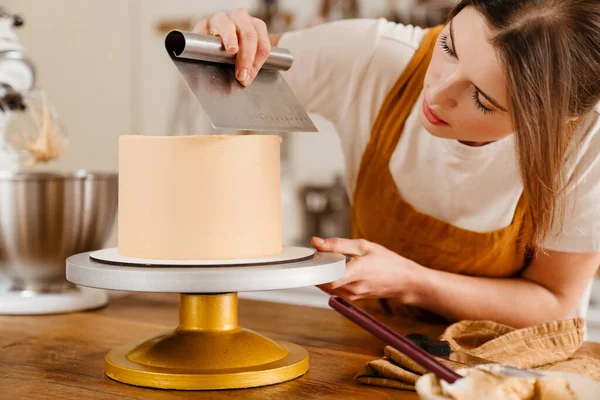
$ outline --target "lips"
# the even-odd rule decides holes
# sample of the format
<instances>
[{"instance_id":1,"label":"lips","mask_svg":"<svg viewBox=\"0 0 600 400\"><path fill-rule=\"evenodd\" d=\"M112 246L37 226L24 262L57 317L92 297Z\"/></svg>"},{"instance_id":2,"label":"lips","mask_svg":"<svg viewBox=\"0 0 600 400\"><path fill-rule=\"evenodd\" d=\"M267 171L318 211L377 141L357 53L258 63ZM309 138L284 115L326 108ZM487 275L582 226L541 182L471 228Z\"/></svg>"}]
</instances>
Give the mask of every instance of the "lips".
<instances>
[{"instance_id":1,"label":"lips","mask_svg":"<svg viewBox=\"0 0 600 400\"><path fill-rule=\"evenodd\" d=\"M441 126L445 126L449 125L447 122L442 119L432 110L427 102L427 101L424 97L422 105L422 110L425 117L432 125Z\"/></svg>"}]
</instances>

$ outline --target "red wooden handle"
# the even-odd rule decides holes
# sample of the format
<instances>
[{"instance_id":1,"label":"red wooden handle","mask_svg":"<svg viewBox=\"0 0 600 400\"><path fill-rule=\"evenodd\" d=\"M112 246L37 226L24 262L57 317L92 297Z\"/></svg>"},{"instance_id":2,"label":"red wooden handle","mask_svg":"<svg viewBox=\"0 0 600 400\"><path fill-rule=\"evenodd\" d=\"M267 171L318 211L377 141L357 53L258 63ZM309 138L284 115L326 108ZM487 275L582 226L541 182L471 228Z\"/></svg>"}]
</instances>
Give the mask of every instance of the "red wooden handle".
<instances>
[{"instance_id":1,"label":"red wooden handle","mask_svg":"<svg viewBox=\"0 0 600 400\"><path fill-rule=\"evenodd\" d=\"M389 327L342 298L337 296L331 296L329 300L329 305L334 309L384 342L388 344L404 354L429 371L436 375L439 379L443 379L449 383L453 383L462 377L451 369L441 363L432 356L403 336L394 331Z\"/></svg>"}]
</instances>

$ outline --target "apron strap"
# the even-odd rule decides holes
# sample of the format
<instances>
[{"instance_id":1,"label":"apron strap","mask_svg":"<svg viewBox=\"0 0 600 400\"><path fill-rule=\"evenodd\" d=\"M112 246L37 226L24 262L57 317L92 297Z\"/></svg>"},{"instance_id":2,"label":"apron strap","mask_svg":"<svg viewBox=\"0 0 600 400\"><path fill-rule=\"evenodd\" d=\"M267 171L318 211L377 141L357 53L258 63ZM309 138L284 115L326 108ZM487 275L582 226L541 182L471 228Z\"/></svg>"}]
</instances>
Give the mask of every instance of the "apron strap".
<instances>
[{"instance_id":1,"label":"apron strap","mask_svg":"<svg viewBox=\"0 0 600 400\"><path fill-rule=\"evenodd\" d=\"M422 91L423 83L438 37L444 26L441 25L428 29L419 47L408 65L388 93L379 111L373 126L370 141L384 158L389 160L395 150L406 121Z\"/></svg>"}]
</instances>

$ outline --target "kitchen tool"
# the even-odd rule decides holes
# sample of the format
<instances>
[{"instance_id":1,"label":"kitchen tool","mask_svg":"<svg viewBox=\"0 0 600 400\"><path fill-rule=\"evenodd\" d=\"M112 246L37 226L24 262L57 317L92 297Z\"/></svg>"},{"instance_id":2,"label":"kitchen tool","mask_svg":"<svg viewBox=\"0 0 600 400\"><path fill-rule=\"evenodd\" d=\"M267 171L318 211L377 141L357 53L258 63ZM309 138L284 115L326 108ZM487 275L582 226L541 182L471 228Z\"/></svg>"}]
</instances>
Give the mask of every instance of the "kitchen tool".
<instances>
[{"instance_id":1,"label":"kitchen tool","mask_svg":"<svg viewBox=\"0 0 600 400\"><path fill-rule=\"evenodd\" d=\"M17 27L23 26L25 22L24 18L21 15L17 14L13 14L9 12L2 6L0 6L0 18L7 19L9 20L11 25Z\"/></svg>"},{"instance_id":2,"label":"kitchen tool","mask_svg":"<svg viewBox=\"0 0 600 400\"><path fill-rule=\"evenodd\" d=\"M464 352L456 351L452 351L450 344L446 341L437 340L426 335L418 334L410 334L405 336L415 344L429 353L437 357L472 367L479 365L486 365L488 369L493 372L505 375L525 377L538 377L543 376L539 373L534 371L522 369L498 363L475 356Z\"/></svg>"},{"instance_id":3,"label":"kitchen tool","mask_svg":"<svg viewBox=\"0 0 600 400\"><path fill-rule=\"evenodd\" d=\"M0 102L0 106L4 111L2 117L3 121L0 138L0 148L4 151L4 156L13 159L15 165L29 167L37 164L46 163L60 157L65 152L68 145L68 139L65 128L59 118L55 108L50 104L47 93L43 90L39 89L20 94L22 107L5 106L6 94Z\"/></svg>"},{"instance_id":4,"label":"kitchen tool","mask_svg":"<svg viewBox=\"0 0 600 400\"><path fill-rule=\"evenodd\" d=\"M6 109L19 109L23 107L21 95L17 89L19 87L26 90L33 88L36 78L36 71L32 62L25 54L21 46L12 32L12 28L17 28L23 26L25 22L23 17L17 14L12 14L6 11L4 7L0 6L0 25L2 28L3 36L0 40L0 70L7 73L0 82L0 100L2 111Z\"/></svg>"},{"instance_id":5,"label":"kitchen tool","mask_svg":"<svg viewBox=\"0 0 600 400\"><path fill-rule=\"evenodd\" d=\"M290 68L294 59L288 50L276 47L271 48L271 54L250 86L243 87L235 77L235 64L236 56L224 51L221 38L184 31L174 30L166 34L165 43L166 50L181 74L188 87L204 109L210 122L216 129L285 132L296 131L313 132L317 130L308 115L279 72Z\"/></svg>"},{"instance_id":6,"label":"kitchen tool","mask_svg":"<svg viewBox=\"0 0 600 400\"><path fill-rule=\"evenodd\" d=\"M0 314L40 314L66 312L98 307L106 303L107 297L103 291L77 287L66 280L64 260L71 255L100 248L111 232L117 209L117 175L81 171L69 174L24 172L0 172L0 269L8 278L0 291Z\"/></svg>"},{"instance_id":7,"label":"kitchen tool","mask_svg":"<svg viewBox=\"0 0 600 400\"><path fill-rule=\"evenodd\" d=\"M194 34L189 32L173 31L167 35L165 43L170 54L188 86L205 110L209 119L215 128L222 129L265 131L316 131L314 125L277 70L287 70L293 61L290 53L283 49L273 48L271 55L251 86L243 88L235 78L233 65L236 57L224 51L220 39L210 36Z\"/></svg>"},{"instance_id":8,"label":"kitchen tool","mask_svg":"<svg viewBox=\"0 0 600 400\"><path fill-rule=\"evenodd\" d=\"M113 253L108 263L104 252L86 252L67 258L67 279L75 284L97 288L130 291L180 293L179 326L175 331L157 336L139 344L130 344L113 349L105 356L105 373L114 380L138 386L185 390L210 390L255 387L285 382L303 375L309 368L307 351L298 345L283 341L273 341L255 332L240 328L238 324L238 292L287 289L321 284L337 280L345 273L345 256L334 253L315 253L307 259L297 261L297 248L284 249L283 254L287 256L273 264L266 260L254 259L250 266L246 260L215 260L212 265L194 266L161 265L161 260L141 260L121 259L121 264L116 267Z\"/></svg>"},{"instance_id":9,"label":"kitchen tool","mask_svg":"<svg viewBox=\"0 0 600 400\"><path fill-rule=\"evenodd\" d=\"M393 347L407 356L429 371L435 374L439 379L444 380L449 383L453 383L462 377L461 376L435 359L434 357L412 342L403 336L394 331L389 327L342 298L337 296L330 296L329 305L337 311L381 340Z\"/></svg>"},{"instance_id":10,"label":"kitchen tool","mask_svg":"<svg viewBox=\"0 0 600 400\"><path fill-rule=\"evenodd\" d=\"M9 14L4 8L0 6L0 125L0 169L11 168L18 166L21 160L22 153L15 149L7 133L6 124L20 114L26 116L26 106L25 93L34 87L36 78L36 71L32 62L25 54L12 29L19 26L23 25L24 21L20 16ZM31 132L35 137L35 132Z\"/></svg>"}]
</instances>

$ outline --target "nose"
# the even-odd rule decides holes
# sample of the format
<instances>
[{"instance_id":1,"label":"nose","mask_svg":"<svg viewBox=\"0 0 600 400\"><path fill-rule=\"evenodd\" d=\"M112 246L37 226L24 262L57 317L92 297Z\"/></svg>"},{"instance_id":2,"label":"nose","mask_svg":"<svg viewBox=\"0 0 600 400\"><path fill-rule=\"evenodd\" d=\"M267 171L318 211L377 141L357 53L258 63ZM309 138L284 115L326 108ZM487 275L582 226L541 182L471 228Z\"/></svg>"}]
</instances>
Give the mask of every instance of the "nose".
<instances>
[{"instance_id":1,"label":"nose","mask_svg":"<svg viewBox=\"0 0 600 400\"><path fill-rule=\"evenodd\" d=\"M447 108L452 108L457 105L456 94L455 92L456 80L452 74L447 76L440 76L438 81L429 85L426 95L427 100L431 106L439 106Z\"/></svg>"}]
</instances>

